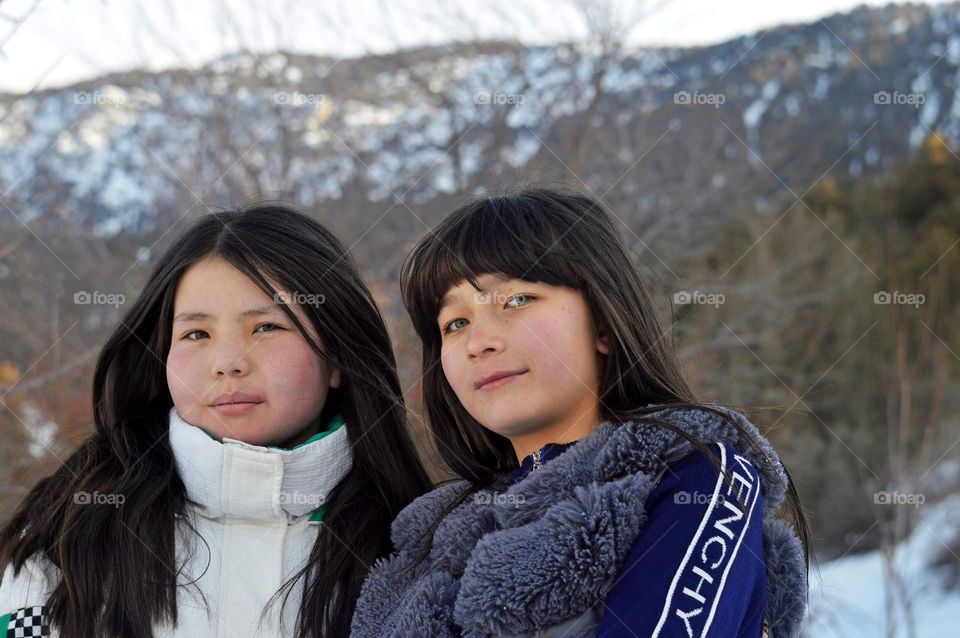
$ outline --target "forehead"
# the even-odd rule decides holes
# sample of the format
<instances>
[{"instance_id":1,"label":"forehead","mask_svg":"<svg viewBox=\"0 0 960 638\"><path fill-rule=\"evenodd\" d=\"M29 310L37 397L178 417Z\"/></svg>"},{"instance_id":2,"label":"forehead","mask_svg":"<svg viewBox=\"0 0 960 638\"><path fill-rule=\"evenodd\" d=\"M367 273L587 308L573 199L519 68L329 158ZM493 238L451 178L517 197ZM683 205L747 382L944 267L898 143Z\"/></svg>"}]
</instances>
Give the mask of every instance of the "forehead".
<instances>
[{"instance_id":1,"label":"forehead","mask_svg":"<svg viewBox=\"0 0 960 638\"><path fill-rule=\"evenodd\" d=\"M302 322L308 319L298 304L289 302L288 293L274 281L270 282L279 295L272 297L244 273L222 258L208 257L190 266L182 276L176 290L174 305L175 314L174 321L229 319L245 319L270 316L277 318L286 316L279 304L287 305Z\"/></svg>"},{"instance_id":2,"label":"forehead","mask_svg":"<svg viewBox=\"0 0 960 638\"><path fill-rule=\"evenodd\" d=\"M230 301L240 294L261 295L267 296L254 281L227 261L218 257L208 257L191 265L183 274L177 286L176 295L177 299L204 298L215 296L222 301Z\"/></svg>"},{"instance_id":3,"label":"forehead","mask_svg":"<svg viewBox=\"0 0 960 638\"><path fill-rule=\"evenodd\" d=\"M474 289L474 286L467 280L463 280L451 286L441 300L438 310L442 310L445 306L462 301L463 297L460 293L467 288ZM475 281L481 290L486 290L493 286L507 284L515 279L501 273L487 273L478 276Z\"/></svg>"}]
</instances>

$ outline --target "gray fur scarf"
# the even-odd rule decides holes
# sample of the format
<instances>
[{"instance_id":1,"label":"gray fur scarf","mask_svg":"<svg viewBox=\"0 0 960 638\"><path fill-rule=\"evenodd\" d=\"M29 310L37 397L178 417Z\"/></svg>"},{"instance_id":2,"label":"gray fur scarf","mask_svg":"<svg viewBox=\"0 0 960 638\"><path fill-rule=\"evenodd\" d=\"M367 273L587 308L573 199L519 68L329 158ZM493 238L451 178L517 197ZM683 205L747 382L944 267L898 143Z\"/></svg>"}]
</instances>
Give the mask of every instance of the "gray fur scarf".
<instances>
[{"instance_id":1,"label":"gray fur scarf","mask_svg":"<svg viewBox=\"0 0 960 638\"><path fill-rule=\"evenodd\" d=\"M694 450L688 441L664 428L640 422L606 423L536 471L511 486L508 477L457 506L438 526L428 558L407 571L419 551L419 542L437 516L469 487L466 481L448 483L415 500L401 512L392 524L391 536L397 553L376 563L364 585L353 620L352 636L477 636L535 633L579 617L605 598L616 581L620 568L646 521L645 502L667 465ZM806 606L807 581L803 549L790 524L773 516L785 495L786 477L776 452L741 413L712 405L734 418L758 441L761 452L720 416L704 410L666 408L648 416L669 422L705 443L724 442L737 450L759 470L764 515L763 532L768 578L766 612L770 638L792 638L798 635Z\"/></svg>"}]
</instances>

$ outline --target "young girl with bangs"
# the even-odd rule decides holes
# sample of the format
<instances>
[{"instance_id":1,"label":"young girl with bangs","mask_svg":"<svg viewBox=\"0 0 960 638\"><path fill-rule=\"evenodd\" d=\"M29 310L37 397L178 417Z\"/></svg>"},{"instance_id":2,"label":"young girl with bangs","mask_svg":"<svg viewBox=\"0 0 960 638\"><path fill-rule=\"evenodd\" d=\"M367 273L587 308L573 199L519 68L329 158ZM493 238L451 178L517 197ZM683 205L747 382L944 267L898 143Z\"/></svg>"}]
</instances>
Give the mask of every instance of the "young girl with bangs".
<instances>
[{"instance_id":1,"label":"young girl with bangs","mask_svg":"<svg viewBox=\"0 0 960 638\"><path fill-rule=\"evenodd\" d=\"M403 299L422 343L424 404L430 427L444 460L460 477L413 501L393 522L391 536L397 552L374 565L362 591L353 620L353 636L529 636L790 637L798 635L806 605L809 535L794 487L776 452L741 412L698 400L689 388L645 284L602 204L584 195L548 190L527 190L515 194L482 198L452 213L414 248L402 268Z\"/></svg>"},{"instance_id":2,"label":"young girl with bangs","mask_svg":"<svg viewBox=\"0 0 960 638\"><path fill-rule=\"evenodd\" d=\"M161 256L142 291L108 339L99 356L93 379L94 432L60 468L34 486L0 534L0 558L6 570L0 583L0 629L4 636L57 636L70 638L347 636L354 606L369 565L389 551L388 526L399 510L431 486L405 429L406 415L388 333L373 298L341 243L323 226L286 205L264 203L240 210L207 214L191 225Z\"/></svg>"}]
</instances>

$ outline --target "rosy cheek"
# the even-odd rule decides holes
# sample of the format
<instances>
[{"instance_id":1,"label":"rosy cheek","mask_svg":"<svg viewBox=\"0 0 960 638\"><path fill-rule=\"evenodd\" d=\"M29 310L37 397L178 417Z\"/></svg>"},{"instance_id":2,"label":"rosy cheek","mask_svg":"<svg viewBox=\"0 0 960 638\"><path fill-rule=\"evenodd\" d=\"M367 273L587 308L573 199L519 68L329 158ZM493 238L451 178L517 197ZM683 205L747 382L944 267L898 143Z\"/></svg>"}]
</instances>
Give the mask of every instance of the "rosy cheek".
<instances>
[{"instance_id":1,"label":"rosy cheek","mask_svg":"<svg viewBox=\"0 0 960 638\"><path fill-rule=\"evenodd\" d=\"M166 364L168 379L172 383L182 384L187 382L197 363L188 353L180 349L172 348L168 355Z\"/></svg>"},{"instance_id":2,"label":"rosy cheek","mask_svg":"<svg viewBox=\"0 0 960 638\"><path fill-rule=\"evenodd\" d=\"M197 379L196 369L197 363L190 354L173 347L168 354L166 365L166 373L168 388L174 404L184 417L198 418L194 411L200 400L196 393L203 391Z\"/></svg>"},{"instance_id":3,"label":"rosy cheek","mask_svg":"<svg viewBox=\"0 0 960 638\"><path fill-rule=\"evenodd\" d=\"M542 320L534 324L532 323L526 326L527 330L529 349L535 351L537 357L546 358L551 361L563 358L564 352L562 342L558 342L570 329L561 322L555 322L547 320Z\"/></svg>"},{"instance_id":4,"label":"rosy cheek","mask_svg":"<svg viewBox=\"0 0 960 638\"><path fill-rule=\"evenodd\" d=\"M305 343L294 342L275 347L263 363L264 370L270 378L277 382L271 384L276 387L291 390L305 387L314 388L320 375L321 367L321 361L314 351Z\"/></svg>"},{"instance_id":5,"label":"rosy cheek","mask_svg":"<svg viewBox=\"0 0 960 638\"><path fill-rule=\"evenodd\" d=\"M443 373L446 378L449 385L458 395L462 394L462 380L461 378L463 374L460 367L455 360L456 354L452 349L445 348L441 350L441 365Z\"/></svg>"}]
</instances>

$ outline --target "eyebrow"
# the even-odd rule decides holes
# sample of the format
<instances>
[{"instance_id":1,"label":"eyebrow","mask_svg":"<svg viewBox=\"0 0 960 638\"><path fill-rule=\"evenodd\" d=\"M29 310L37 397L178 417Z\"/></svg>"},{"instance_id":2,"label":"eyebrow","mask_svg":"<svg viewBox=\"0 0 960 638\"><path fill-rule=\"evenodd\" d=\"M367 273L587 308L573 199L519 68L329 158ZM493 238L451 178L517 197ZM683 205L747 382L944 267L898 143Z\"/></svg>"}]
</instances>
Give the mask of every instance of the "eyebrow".
<instances>
[{"instance_id":1,"label":"eyebrow","mask_svg":"<svg viewBox=\"0 0 960 638\"><path fill-rule=\"evenodd\" d=\"M442 298L438 307L438 312L444 309L444 308L460 301L459 295L451 294L446 295Z\"/></svg>"},{"instance_id":2,"label":"eyebrow","mask_svg":"<svg viewBox=\"0 0 960 638\"><path fill-rule=\"evenodd\" d=\"M274 315L278 313L278 308L274 305L264 306L264 307L249 309L238 314L237 319L245 319L251 317ZM175 323L182 322L212 320L216 316L205 312L195 312L184 312L177 314L173 321Z\"/></svg>"},{"instance_id":3,"label":"eyebrow","mask_svg":"<svg viewBox=\"0 0 960 638\"><path fill-rule=\"evenodd\" d=\"M441 300L437 310L438 313L446 307L455 303L461 302L461 297L454 293L447 293ZM499 274L489 274L481 276L477 280L478 285L481 279L489 278L494 280L497 283L506 283L514 280L514 278ZM486 292L486 288L481 288L481 292Z\"/></svg>"}]
</instances>

